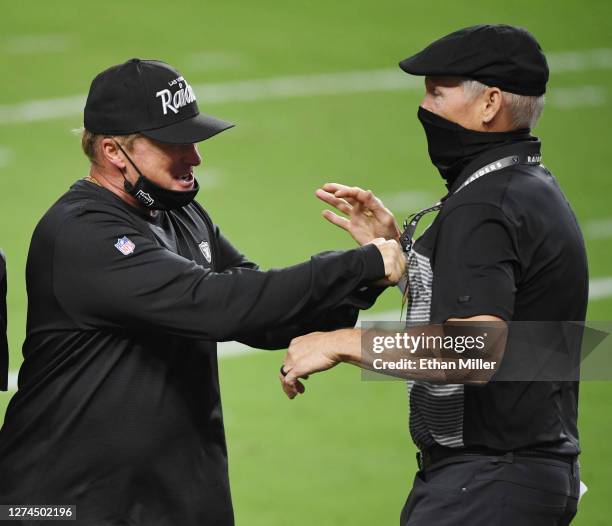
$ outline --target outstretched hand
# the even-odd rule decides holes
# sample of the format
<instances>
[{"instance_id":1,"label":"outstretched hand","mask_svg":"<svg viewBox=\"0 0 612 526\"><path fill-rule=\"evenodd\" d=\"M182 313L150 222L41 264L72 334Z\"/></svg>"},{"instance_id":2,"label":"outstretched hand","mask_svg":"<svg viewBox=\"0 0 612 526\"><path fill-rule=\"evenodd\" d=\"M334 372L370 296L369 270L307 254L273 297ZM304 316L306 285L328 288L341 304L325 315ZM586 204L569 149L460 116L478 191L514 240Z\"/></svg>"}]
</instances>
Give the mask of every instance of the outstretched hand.
<instances>
[{"instance_id":1,"label":"outstretched hand","mask_svg":"<svg viewBox=\"0 0 612 526\"><path fill-rule=\"evenodd\" d=\"M330 369L342 361L344 357L360 356L360 332L354 329L342 329L331 332L316 332L295 338L291 342L284 360L282 371L279 375L279 379L284 392L291 399L305 391L305 387L299 379L307 379L309 375Z\"/></svg>"},{"instance_id":2,"label":"outstretched hand","mask_svg":"<svg viewBox=\"0 0 612 526\"><path fill-rule=\"evenodd\" d=\"M401 232L393 215L375 195L369 190L364 190L358 187L351 187L337 183L328 183L316 191L316 196L348 217L342 217L328 209L323 212L323 216L330 222L348 232L359 245L367 244L376 238L381 238L398 240Z\"/></svg>"}]
</instances>

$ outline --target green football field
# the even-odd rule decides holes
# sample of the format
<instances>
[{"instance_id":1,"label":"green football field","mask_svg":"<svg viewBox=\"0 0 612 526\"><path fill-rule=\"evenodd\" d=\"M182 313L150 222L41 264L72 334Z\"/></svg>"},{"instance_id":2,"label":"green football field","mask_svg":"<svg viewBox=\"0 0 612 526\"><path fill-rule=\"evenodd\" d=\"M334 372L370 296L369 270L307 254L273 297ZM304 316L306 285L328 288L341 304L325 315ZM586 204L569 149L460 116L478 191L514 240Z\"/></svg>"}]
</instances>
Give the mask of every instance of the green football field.
<instances>
[{"instance_id":1,"label":"green football field","mask_svg":"<svg viewBox=\"0 0 612 526\"><path fill-rule=\"evenodd\" d=\"M525 26L536 35L549 57L552 71L544 114L535 132L543 139L543 162L556 174L581 223L588 248L592 293L588 316L590 320L612 320L612 139L612 4L608 1L460 1L442 3L389 0L282 2L278 0L246 0L162 2L157 0L125 2L111 0L96 5L74 1L4 3L0 20L0 62L3 74L0 96L0 245L9 259L9 336L13 374L19 369L26 316L24 272L29 240L36 222L73 181L87 174L87 164L73 130L82 125L83 96L96 72L132 57L161 59L175 65L195 88L201 111L235 122L237 127L201 145L203 163L196 172L202 188L198 198L234 244L264 268L292 265L319 251L352 247L352 239L321 219L322 204L313 196L316 187L331 180L372 188L400 218L435 201L444 191L441 179L429 162L423 131L416 118L423 82L401 73L396 63L441 35L470 24L503 22ZM345 365L307 380L307 394L291 402L284 397L276 378L284 353L255 351L222 358L220 366L233 495L237 525L395 525L415 472L414 448L408 435L406 387L402 382L362 382L358 370ZM589 487L574 524L585 526L608 525L612 482L612 382L586 382L581 385L580 414L582 478ZM390 289L372 311L399 320L400 296ZM0 393L2 416L11 393Z\"/></svg>"}]
</instances>

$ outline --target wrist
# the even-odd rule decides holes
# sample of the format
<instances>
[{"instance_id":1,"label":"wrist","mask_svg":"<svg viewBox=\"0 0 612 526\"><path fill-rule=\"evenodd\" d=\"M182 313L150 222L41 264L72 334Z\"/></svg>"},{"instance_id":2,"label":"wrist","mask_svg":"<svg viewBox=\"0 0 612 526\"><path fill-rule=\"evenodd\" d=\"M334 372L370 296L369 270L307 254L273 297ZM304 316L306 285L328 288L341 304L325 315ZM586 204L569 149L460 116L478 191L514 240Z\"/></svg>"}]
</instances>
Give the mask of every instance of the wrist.
<instances>
[{"instance_id":1,"label":"wrist","mask_svg":"<svg viewBox=\"0 0 612 526\"><path fill-rule=\"evenodd\" d=\"M337 331L338 344L335 347L335 355L334 357L337 361L355 364L359 363L361 359L361 330L353 328L349 328L347 329L341 329Z\"/></svg>"}]
</instances>

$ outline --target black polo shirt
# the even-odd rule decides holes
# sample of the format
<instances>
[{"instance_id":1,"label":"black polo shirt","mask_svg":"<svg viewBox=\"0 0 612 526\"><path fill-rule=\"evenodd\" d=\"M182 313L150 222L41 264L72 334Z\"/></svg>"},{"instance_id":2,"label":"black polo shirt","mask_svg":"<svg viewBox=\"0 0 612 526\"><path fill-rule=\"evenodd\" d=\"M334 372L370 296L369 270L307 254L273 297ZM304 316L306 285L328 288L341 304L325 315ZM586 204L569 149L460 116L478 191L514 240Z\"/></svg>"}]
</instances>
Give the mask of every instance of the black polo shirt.
<instances>
[{"instance_id":1,"label":"black polo shirt","mask_svg":"<svg viewBox=\"0 0 612 526\"><path fill-rule=\"evenodd\" d=\"M585 321L588 292L587 260L583 239L575 217L555 178L543 165L515 165L487 174L454 193L471 174L483 166L511 155L540 156L540 142L533 139L501 146L484 153L467 166L449 189L449 195L432 224L415 243L409 269L416 274L411 280L411 291L416 292L409 309L409 321L442 323L450 318L462 318L488 314L510 321ZM504 451L529 448L564 454L579 453L577 425L578 386L576 382L523 382L493 381L482 387L463 385L437 385L421 382L411 384L411 433L420 449L436 444L451 447L481 446ZM571 350L579 354L579 347Z\"/></svg>"}]
</instances>

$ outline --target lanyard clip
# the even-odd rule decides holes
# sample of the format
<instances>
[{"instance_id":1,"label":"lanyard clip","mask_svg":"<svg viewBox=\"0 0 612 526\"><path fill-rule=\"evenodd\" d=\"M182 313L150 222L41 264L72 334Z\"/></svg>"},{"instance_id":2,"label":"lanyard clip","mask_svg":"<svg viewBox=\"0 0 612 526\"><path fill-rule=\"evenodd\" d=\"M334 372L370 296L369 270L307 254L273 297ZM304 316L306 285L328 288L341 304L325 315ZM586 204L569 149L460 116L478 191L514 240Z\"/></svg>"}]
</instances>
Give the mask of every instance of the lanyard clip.
<instances>
[{"instance_id":1,"label":"lanyard clip","mask_svg":"<svg viewBox=\"0 0 612 526\"><path fill-rule=\"evenodd\" d=\"M413 242L412 237L414 229L407 218L403 224L404 229L399 238L400 243L402 247L402 249L405 253L409 253L412 247Z\"/></svg>"}]
</instances>

